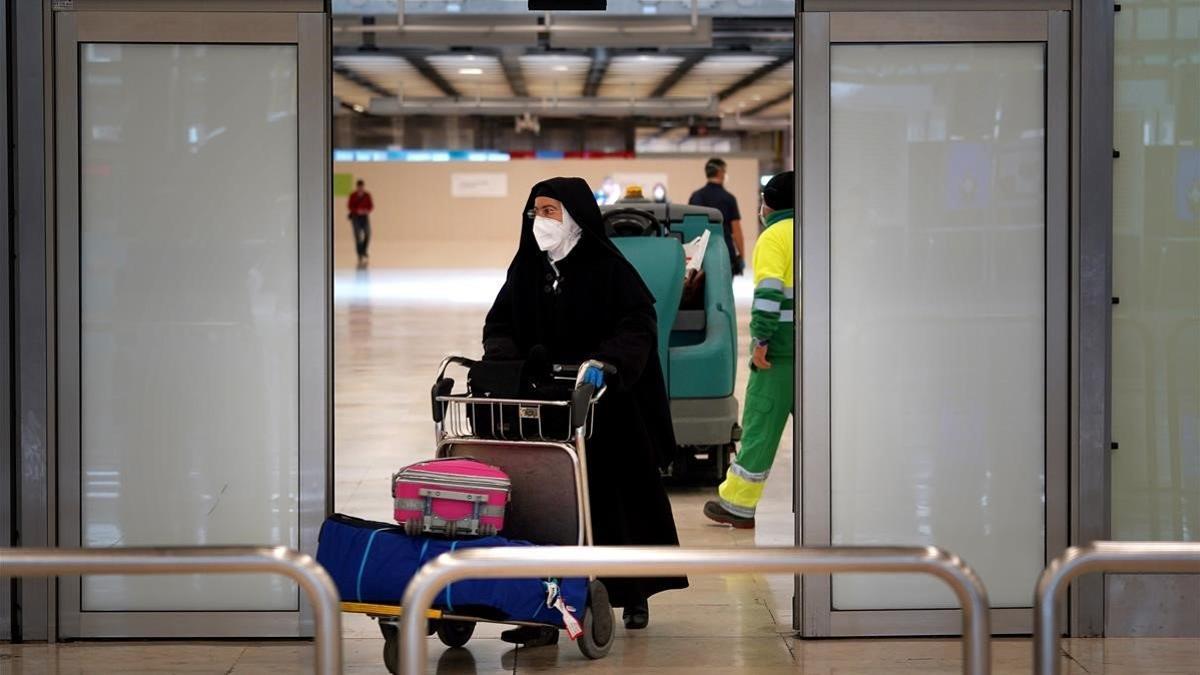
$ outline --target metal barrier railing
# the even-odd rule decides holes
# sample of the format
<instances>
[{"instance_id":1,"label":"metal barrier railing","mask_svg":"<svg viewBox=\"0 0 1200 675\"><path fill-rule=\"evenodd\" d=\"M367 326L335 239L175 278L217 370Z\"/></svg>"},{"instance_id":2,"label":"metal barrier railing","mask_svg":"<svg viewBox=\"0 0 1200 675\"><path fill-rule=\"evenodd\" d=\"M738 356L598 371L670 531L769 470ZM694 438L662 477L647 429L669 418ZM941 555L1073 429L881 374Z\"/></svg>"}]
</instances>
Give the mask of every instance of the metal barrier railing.
<instances>
[{"instance_id":1,"label":"metal barrier railing","mask_svg":"<svg viewBox=\"0 0 1200 675\"><path fill-rule=\"evenodd\" d=\"M973 675L990 674L990 622L986 589L974 571L959 558L935 547L699 549L695 548L597 547L542 547L531 549L474 549L446 554L423 566L404 593L399 662L404 675L421 673L427 658L424 618L439 592L450 583L467 579L597 575L618 577L739 572L768 573L922 573L936 576L950 585L963 609L963 672ZM314 609L316 674L341 674L341 620L338 591L326 571L310 556L282 547L187 547L181 548L103 549L0 548L0 577L43 577L94 574L277 573L293 578L308 596ZM1200 573L1200 542L1099 542L1069 549L1041 573L1034 602L1034 675L1058 675L1061 671L1058 608L1071 581L1083 574L1101 572L1152 573Z\"/></svg>"},{"instance_id":2,"label":"metal barrier railing","mask_svg":"<svg viewBox=\"0 0 1200 675\"><path fill-rule=\"evenodd\" d=\"M0 577L50 577L64 575L214 573L272 573L285 575L296 581L307 595L313 607L315 628L315 672L319 675L339 675L342 671L341 640L341 618L338 591L328 573L311 556L283 547L185 547L177 548L56 549L42 548L0 548Z\"/></svg>"},{"instance_id":3,"label":"metal barrier railing","mask_svg":"<svg viewBox=\"0 0 1200 675\"><path fill-rule=\"evenodd\" d=\"M1102 572L1153 573L1177 573L1200 572L1200 542L1096 542L1086 546L1070 548L1052 562L1040 575L1034 600L1034 675L1058 675L1061 671L1059 616L1058 609L1071 581L1084 574Z\"/></svg>"},{"instance_id":4,"label":"metal barrier railing","mask_svg":"<svg viewBox=\"0 0 1200 675\"><path fill-rule=\"evenodd\" d=\"M990 615L986 589L976 573L958 557L935 547L897 547L771 548L728 549L660 547L537 547L533 548L474 549L443 554L420 569L404 593L398 659L401 675L416 675L425 671L427 656L425 616L441 590L449 584L467 579L502 578L540 578L548 576L606 576L611 577L666 576L736 572L755 573L922 573L938 577L951 586L963 610L963 672L972 675L990 674Z\"/></svg>"}]
</instances>

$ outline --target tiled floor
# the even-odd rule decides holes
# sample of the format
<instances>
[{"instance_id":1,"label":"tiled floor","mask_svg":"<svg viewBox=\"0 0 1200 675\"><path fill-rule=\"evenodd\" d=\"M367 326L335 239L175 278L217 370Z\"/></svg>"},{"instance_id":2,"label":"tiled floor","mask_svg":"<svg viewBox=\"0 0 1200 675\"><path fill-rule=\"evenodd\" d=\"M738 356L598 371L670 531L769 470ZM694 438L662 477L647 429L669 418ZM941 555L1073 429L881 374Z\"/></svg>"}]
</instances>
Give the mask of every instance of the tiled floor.
<instances>
[{"instance_id":1,"label":"tiled floor","mask_svg":"<svg viewBox=\"0 0 1200 675\"><path fill-rule=\"evenodd\" d=\"M448 353L478 355L481 320L503 277L500 271L451 272L428 270L420 272L341 273L337 283L336 464L336 509L342 512L383 521L390 517L389 476L397 467L431 455L432 427L428 417L428 394L439 360ZM791 630L792 578L732 576L693 577L691 589L659 595L652 602L652 624L645 632L621 633L609 657L590 663L566 640L556 647L517 650L498 640L498 627L482 625L466 649L448 649L432 642L430 673L560 672L621 673L715 673L839 675L957 673L960 667L960 642L946 639L801 641ZM311 670L312 646L301 643L96 643L14 646L0 645L0 673L291 673ZM747 532L709 526L699 511L712 489L677 490L671 495L683 544L733 546L790 544L792 540L791 479L792 454L789 442L781 451L760 512L758 530ZM1064 673L1092 675L1200 673L1200 640L1107 639L1065 641ZM378 627L363 616L346 615L343 629L346 673L384 673ZM995 673L1029 673L1031 647L1027 639L1007 639L994 642ZM745 302L747 288L739 283L739 297Z\"/></svg>"},{"instance_id":2,"label":"tiled floor","mask_svg":"<svg viewBox=\"0 0 1200 675\"><path fill-rule=\"evenodd\" d=\"M428 673L458 674L527 673L533 672L646 673L784 675L948 675L960 672L959 644L952 640L849 640L799 641L787 636L737 634L734 626L726 625L727 634L707 637L669 637L651 630L641 635L621 634L608 658L598 661L585 661L571 645L518 650L494 638L475 638L465 649L432 648ZM300 643L157 643L122 643L0 646L0 673L17 675L139 673L207 673L231 675L267 675L312 672L312 646ZM1195 640L1114 638L1064 641L1063 675L1179 675L1200 673L1200 647ZM344 640L345 673L383 673L380 638L365 635ZM993 674L998 675L1029 675L1031 643L1025 639L998 639L993 644ZM661 622L674 620L668 613Z\"/></svg>"}]
</instances>

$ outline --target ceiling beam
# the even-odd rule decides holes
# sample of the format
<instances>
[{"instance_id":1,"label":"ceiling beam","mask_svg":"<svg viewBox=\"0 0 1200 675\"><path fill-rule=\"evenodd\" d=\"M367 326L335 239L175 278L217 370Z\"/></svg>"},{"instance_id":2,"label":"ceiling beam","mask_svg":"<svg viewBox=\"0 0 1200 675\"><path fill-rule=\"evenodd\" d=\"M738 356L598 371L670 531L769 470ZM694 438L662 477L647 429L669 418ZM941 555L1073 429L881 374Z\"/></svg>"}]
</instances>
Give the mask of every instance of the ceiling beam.
<instances>
[{"instance_id":1,"label":"ceiling beam","mask_svg":"<svg viewBox=\"0 0 1200 675\"><path fill-rule=\"evenodd\" d=\"M752 108L746 110L741 113L742 116L752 116L757 115L775 106L788 100L793 96L794 90L790 89L782 95L762 102L756 105Z\"/></svg>"},{"instance_id":2,"label":"ceiling beam","mask_svg":"<svg viewBox=\"0 0 1200 675\"><path fill-rule=\"evenodd\" d=\"M373 99L369 110L374 115L385 116L429 114L439 115L511 116L529 113L546 118L581 117L618 118L640 117L666 119L697 117L717 117L716 103L709 97L649 99L645 98L633 99L610 97L588 97L576 96L548 100L540 98L508 98L454 99L439 97Z\"/></svg>"},{"instance_id":3,"label":"ceiling beam","mask_svg":"<svg viewBox=\"0 0 1200 675\"><path fill-rule=\"evenodd\" d=\"M461 95L454 86L439 73L429 62L424 55L408 52L402 55L418 72L424 78L440 90L447 96L453 98L460 98Z\"/></svg>"},{"instance_id":4,"label":"ceiling beam","mask_svg":"<svg viewBox=\"0 0 1200 675\"><path fill-rule=\"evenodd\" d=\"M373 55L407 57L411 55L428 56L439 54L472 53L498 56L502 51L510 49L517 54L546 54L546 50L540 47L522 46L503 47L477 46L466 48L443 48L385 45L368 49L355 46L333 45L332 50L334 56L368 54ZM751 44L748 49L744 43L736 46L715 45L711 47L661 47L652 53L685 57L695 54L706 56L729 54L759 54L774 57L784 57L792 54L792 45L788 43L782 45L770 44ZM643 48L605 47L610 60L619 56L635 56L649 53ZM554 48L553 53L558 54L590 57L594 55L594 48Z\"/></svg>"},{"instance_id":5,"label":"ceiling beam","mask_svg":"<svg viewBox=\"0 0 1200 675\"><path fill-rule=\"evenodd\" d=\"M764 18L760 17L714 17L712 30L714 46L735 46L744 48L748 44L753 51L780 49L790 51L794 48L794 33L796 25L796 19L792 17Z\"/></svg>"},{"instance_id":6,"label":"ceiling beam","mask_svg":"<svg viewBox=\"0 0 1200 675\"><path fill-rule=\"evenodd\" d=\"M582 95L589 98L597 96L599 88L602 83L611 62L611 55L608 49L602 47L594 49L591 57L591 61L583 89Z\"/></svg>"},{"instance_id":7,"label":"ceiling beam","mask_svg":"<svg viewBox=\"0 0 1200 675\"><path fill-rule=\"evenodd\" d=\"M346 110L357 114L366 115L370 114L365 110L367 109L360 110L353 105L345 101L340 100L338 101L340 109Z\"/></svg>"},{"instance_id":8,"label":"ceiling beam","mask_svg":"<svg viewBox=\"0 0 1200 675\"><path fill-rule=\"evenodd\" d=\"M512 94L516 97L528 97L528 92L520 61L521 50L503 49L496 55L501 65Z\"/></svg>"},{"instance_id":9,"label":"ceiling beam","mask_svg":"<svg viewBox=\"0 0 1200 675\"><path fill-rule=\"evenodd\" d=\"M766 64L756 69L741 79L728 86L717 94L718 100L724 101L737 92L757 82L771 73L794 60L794 55L790 54L789 55L781 56Z\"/></svg>"},{"instance_id":10,"label":"ceiling beam","mask_svg":"<svg viewBox=\"0 0 1200 675\"><path fill-rule=\"evenodd\" d=\"M675 86L684 77L701 61L707 56L704 52L695 52L687 55L678 63L676 67L659 82L649 96L652 97L658 97L665 96L669 90Z\"/></svg>"},{"instance_id":11,"label":"ceiling beam","mask_svg":"<svg viewBox=\"0 0 1200 675\"><path fill-rule=\"evenodd\" d=\"M343 64L340 64L335 60L333 64L333 72L347 80L369 91L376 96L387 98L393 98L398 94L382 86L370 79L370 78Z\"/></svg>"}]
</instances>

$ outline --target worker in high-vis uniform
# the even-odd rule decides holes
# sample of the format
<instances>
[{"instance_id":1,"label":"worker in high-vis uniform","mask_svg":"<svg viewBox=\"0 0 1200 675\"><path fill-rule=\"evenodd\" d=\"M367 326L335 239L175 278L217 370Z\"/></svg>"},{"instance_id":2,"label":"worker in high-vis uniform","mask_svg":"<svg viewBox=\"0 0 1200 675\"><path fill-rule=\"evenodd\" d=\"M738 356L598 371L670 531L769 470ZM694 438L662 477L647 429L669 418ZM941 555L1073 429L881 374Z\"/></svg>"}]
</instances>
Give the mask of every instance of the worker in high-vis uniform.
<instances>
[{"instance_id":1,"label":"worker in high-vis uniform","mask_svg":"<svg viewBox=\"0 0 1200 675\"><path fill-rule=\"evenodd\" d=\"M794 354L795 332L794 255L794 172L788 171L773 177L762 190L764 229L755 244L752 262L755 286L750 328L753 350L750 375L744 402L742 446L719 488L719 499L705 503L704 513L711 520L741 529L755 527L755 512L789 417L794 413Z\"/></svg>"}]
</instances>

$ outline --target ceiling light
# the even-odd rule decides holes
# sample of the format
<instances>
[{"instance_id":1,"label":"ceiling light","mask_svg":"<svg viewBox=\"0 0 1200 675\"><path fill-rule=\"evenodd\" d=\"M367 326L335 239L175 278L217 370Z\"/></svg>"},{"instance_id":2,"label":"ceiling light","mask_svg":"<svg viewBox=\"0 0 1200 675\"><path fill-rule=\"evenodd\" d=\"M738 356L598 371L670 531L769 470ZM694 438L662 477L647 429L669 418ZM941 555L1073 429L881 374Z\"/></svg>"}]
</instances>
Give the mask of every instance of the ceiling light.
<instances>
[{"instance_id":1,"label":"ceiling light","mask_svg":"<svg viewBox=\"0 0 1200 675\"><path fill-rule=\"evenodd\" d=\"M474 61L476 57L472 54L469 54L464 58L468 61Z\"/></svg>"},{"instance_id":2,"label":"ceiling light","mask_svg":"<svg viewBox=\"0 0 1200 675\"><path fill-rule=\"evenodd\" d=\"M365 107L359 104L354 104L352 107L354 111L358 113L362 113L365 112Z\"/></svg>"},{"instance_id":3,"label":"ceiling light","mask_svg":"<svg viewBox=\"0 0 1200 675\"><path fill-rule=\"evenodd\" d=\"M458 73L464 75L482 75L484 71L480 68L459 68Z\"/></svg>"},{"instance_id":4,"label":"ceiling light","mask_svg":"<svg viewBox=\"0 0 1200 675\"><path fill-rule=\"evenodd\" d=\"M639 61L643 61L643 62L651 60L649 59L651 58L647 55L640 55L638 58Z\"/></svg>"},{"instance_id":5,"label":"ceiling light","mask_svg":"<svg viewBox=\"0 0 1200 675\"><path fill-rule=\"evenodd\" d=\"M569 67L565 65L556 65L558 66L554 66L553 70L559 72L565 72L569 71Z\"/></svg>"}]
</instances>

